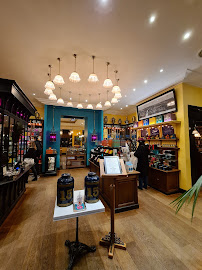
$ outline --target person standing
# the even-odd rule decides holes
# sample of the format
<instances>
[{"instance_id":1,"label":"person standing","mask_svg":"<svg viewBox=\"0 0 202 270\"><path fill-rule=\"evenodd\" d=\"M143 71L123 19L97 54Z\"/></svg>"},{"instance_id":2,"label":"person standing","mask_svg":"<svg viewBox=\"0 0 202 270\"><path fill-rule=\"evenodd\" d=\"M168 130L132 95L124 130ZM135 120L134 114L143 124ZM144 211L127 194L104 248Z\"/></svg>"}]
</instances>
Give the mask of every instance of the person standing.
<instances>
[{"instance_id":1,"label":"person standing","mask_svg":"<svg viewBox=\"0 0 202 270\"><path fill-rule=\"evenodd\" d=\"M41 141L39 141L37 136L33 137L35 138L36 154L36 158L37 156L36 160L35 165L36 163L35 167L36 165L37 174L39 174L39 168L38 164L40 157L42 154L42 146Z\"/></svg>"},{"instance_id":2,"label":"person standing","mask_svg":"<svg viewBox=\"0 0 202 270\"><path fill-rule=\"evenodd\" d=\"M139 178L139 184L138 188L142 190L143 188L147 189L148 181L149 162L148 156L150 151L149 152L149 148L145 145L145 141L143 139L139 139L139 145L136 152L133 154L138 158L137 171L141 172L140 173ZM143 185L144 183L144 187Z\"/></svg>"},{"instance_id":3,"label":"person standing","mask_svg":"<svg viewBox=\"0 0 202 270\"><path fill-rule=\"evenodd\" d=\"M36 164L38 164L38 160L36 146L32 141L30 147L28 151L24 156L24 160L25 158L29 158L34 159L34 164L31 169L34 175L34 179L31 181L37 181L38 177L37 175Z\"/></svg>"}]
</instances>

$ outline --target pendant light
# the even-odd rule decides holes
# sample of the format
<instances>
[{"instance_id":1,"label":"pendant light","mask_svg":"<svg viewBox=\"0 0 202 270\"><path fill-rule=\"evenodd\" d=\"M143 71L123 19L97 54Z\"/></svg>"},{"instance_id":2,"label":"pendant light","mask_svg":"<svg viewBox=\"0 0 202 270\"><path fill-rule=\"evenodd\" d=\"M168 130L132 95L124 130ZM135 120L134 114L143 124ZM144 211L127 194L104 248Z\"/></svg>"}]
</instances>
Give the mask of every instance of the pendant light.
<instances>
[{"instance_id":1,"label":"pendant light","mask_svg":"<svg viewBox=\"0 0 202 270\"><path fill-rule=\"evenodd\" d=\"M48 65L48 66L50 70L48 74L49 78L50 79L46 82L45 87L47 89L54 90L55 88L54 84L51 79L51 70L52 66L50 65Z\"/></svg>"},{"instance_id":2,"label":"pendant light","mask_svg":"<svg viewBox=\"0 0 202 270\"><path fill-rule=\"evenodd\" d=\"M104 82L103 85L103 87L107 88L111 88L113 85L112 81L111 80L110 78L109 80L108 73L108 66L111 64L109 62L105 63L107 64L107 77Z\"/></svg>"},{"instance_id":3,"label":"pendant light","mask_svg":"<svg viewBox=\"0 0 202 270\"><path fill-rule=\"evenodd\" d=\"M113 97L111 101L112 104L118 103L118 101L116 97Z\"/></svg>"},{"instance_id":4,"label":"pendant light","mask_svg":"<svg viewBox=\"0 0 202 270\"><path fill-rule=\"evenodd\" d=\"M64 101L61 97L61 87L59 87L60 89L60 97L57 101L57 103L61 105L64 104Z\"/></svg>"},{"instance_id":5,"label":"pendant light","mask_svg":"<svg viewBox=\"0 0 202 270\"><path fill-rule=\"evenodd\" d=\"M79 75L76 71L76 61L77 55L75 54L73 55L75 59L75 71L71 73L70 77L69 78L70 81L75 83L80 82L81 79L80 79Z\"/></svg>"},{"instance_id":6,"label":"pendant light","mask_svg":"<svg viewBox=\"0 0 202 270\"><path fill-rule=\"evenodd\" d=\"M88 81L94 83L98 82L99 81L97 76L94 72L94 62L95 56L92 56L93 62L93 71L89 76Z\"/></svg>"},{"instance_id":7,"label":"pendant light","mask_svg":"<svg viewBox=\"0 0 202 270\"><path fill-rule=\"evenodd\" d=\"M108 98L109 89L108 91L107 89L107 100L104 105L104 106L109 107L111 106L111 104Z\"/></svg>"},{"instance_id":8,"label":"pendant light","mask_svg":"<svg viewBox=\"0 0 202 270\"><path fill-rule=\"evenodd\" d=\"M120 92L115 93L115 96L114 97L118 99L122 98L122 96Z\"/></svg>"},{"instance_id":9,"label":"pendant light","mask_svg":"<svg viewBox=\"0 0 202 270\"><path fill-rule=\"evenodd\" d=\"M53 91L50 89L46 88L44 91L44 94L48 95L53 94Z\"/></svg>"},{"instance_id":10,"label":"pendant light","mask_svg":"<svg viewBox=\"0 0 202 270\"><path fill-rule=\"evenodd\" d=\"M87 109L93 109L93 107L91 103L90 102L87 106ZM89 94L89 103L91 100L91 94Z\"/></svg>"},{"instance_id":11,"label":"pendant light","mask_svg":"<svg viewBox=\"0 0 202 270\"><path fill-rule=\"evenodd\" d=\"M68 102L67 103L67 107L73 107L73 105L71 101L71 96L71 91L69 91L69 99L70 101Z\"/></svg>"},{"instance_id":12,"label":"pendant light","mask_svg":"<svg viewBox=\"0 0 202 270\"><path fill-rule=\"evenodd\" d=\"M114 94L118 92L121 92L121 90L119 86L118 85L119 79L116 78L116 76L118 72L117 70L114 71L115 73L116 86L115 84L112 89L112 93L114 93Z\"/></svg>"},{"instance_id":13,"label":"pendant light","mask_svg":"<svg viewBox=\"0 0 202 270\"><path fill-rule=\"evenodd\" d=\"M99 96L99 103L97 103L96 107L97 109L101 109L102 107L102 105L100 99L100 93L98 94Z\"/></svg>"},{"instance_id":14,"label":"pendant light","mask_svg":"<svg viewBox=\"0 0 202 270\"><path fill-rule=\"evenodd\" d=\"M55 94L53 93L52 92L49 96L49 100L57 100L57 98Z\"/></svg>"},{"instance_id":15,"label":"pendant light","mask_svg":"<svg viewBox=\"0 0 202 270\"><path fill-rule=\"evenodd\" d=\"M59 74L55 76L54 80L52 81L56 84L59 85L63 85L65 83L63 78L60 74L60 64L61 60L62 59L58 58L57 59L59 63Z\"/></svg>"},{"instance_id":16,"label":"pendant light","mask_svg":"<svg viewBox=\"0 0 202 270\"><path fill-rule=\"evenodd\" d=\"M81 94L79 94L79 102L77 106L78 109L82 109L83 107L83 106L80 102L80 98Z\"/></svg>"}]
</instances>

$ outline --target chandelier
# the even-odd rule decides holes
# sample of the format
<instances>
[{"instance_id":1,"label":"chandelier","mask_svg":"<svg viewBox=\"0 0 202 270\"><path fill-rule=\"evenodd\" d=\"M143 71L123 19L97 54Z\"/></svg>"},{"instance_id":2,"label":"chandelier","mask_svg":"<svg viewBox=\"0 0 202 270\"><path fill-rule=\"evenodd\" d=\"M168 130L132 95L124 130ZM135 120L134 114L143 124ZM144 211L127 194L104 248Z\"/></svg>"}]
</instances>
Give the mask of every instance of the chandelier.
<instances>
[{"instance_id":1,"label":"chandelier","mask_svg":"<svg viewBox=\"0 0 202 270\"><path fill-rule=\"evenodd\" d=\"M79 102L77 106L78 109L82 109L83 107L83 106L80 102L80 98L81 94L79 94Z\"/></svg>"},{"instance_id":2,"label":"chandelier","mask_svg":"<svg viewBox=\"0 0 202 270\"><path fill-rule=\"evenodd\" d=\"M118 101L116 97L113 97L111 101L112 104L118 103Z\"/></svg>"},{"instance_id":3,"label":"chandelier","mask_svg":"<svg viewBox=\"0 0 202 270\"><path fill-rule=\"evenodd\" d=\"M55 76L54 80L52 81L56 84L59 85L63 85L65 83L63 78L60 74L60 64L61 60L62 59L58 58L57 59L59 63L59 74Z\"/></svg>"},{"instance_id":4,"label":"chandelier","mask_svg":"<svg viewBox=\"0 0 202 270\"><path fill-rule=\"evenodd\" d=\"M49 95L53 93L54 92L50 89L46 88L44 91L44 94Z\"/></svg>"},{"instance_id":5,"label":"chandelier","mask_svg":"<svg viewBox=\"0 0 202 270\"><path fill-rule=\"evenodd\" d=\"M53 93L52 92L49 96L49 100L57 100L57 98L55 94Z\"/></svg>"},{"instance_id":6,"label":"chandelier","mask_svg":"<svg viewBox=\"0 0 202 270\"><path fill-rule=\"evenodd\" d=\"M114 97L118 99L122 98L122 96L120 92L115 93L115 96Z\"/></svg>"},{"instance_id":7,"label":"chandelier","mask_svg":"<svg viewBox=\"0 0 202 270\"><path fill-rule=\"evenodd\" d=\"M72 100L71 95L71 91L69 91L69 99L70 101L68 102L67 103L67 107L73 107L73 105L71 101L71 98Z\"/></svg>"},{"instance_id":8,"label":"chandelier","mask_svg":"<svg viewBox=\"0 0 202 270\"><path fill-rule=\"evenodd\" d=\"M111 106L111 104L108 98L109 89L108 91L107 89L107 100L104 105L104 106L109 107Z\"/></svg>"},{"instance_id":9,"label":"chandelier","mask_svg":"<svg viewBox=\"0 0 202 270\"><path fill-rule=\"evenodd\" d=\"M97 103L96 107L97 109L101 109L102 107L102 105L100 99L100 93L98 94L99 96L99 103Z\"/></svg>"},{"instance_id":10,"label":"chandelier","mask_svg":"<svg viewBox=\"0 0 202 270\"><path fill-rule=\"evenodd\" d=\"M113 85L112 81L111 80L110 78L109 80L108 73L108 66L111 64L109 62L105 63L107 64L107 77L104 82L103 85L103 87L107 88L111 88Z\"/></svg>"},{"instance_id":11,"label":"chandelier","mask_svg":"<svg viewBox=\"0 0 202 270\"><path fill-rule=\"evenodd\" d=\"M121 92L121 90L119 86L118 85L119 79L116 78L116 76L118 72L117 70L113 71L115 72L115 79L117 83L116 82L116 86L115 84L112 89L112 93L114 93L114 94L118 92Z\"/></svg>"},{"instance_id":12,"label":"chandelier","mask_svg":"<svg viewBox=\"0 0 202 270\"><path fill-rule=\"evenodd\" d=\"M94 83L98 82L99 81L97 76L94 72L94 62L95 56L92 56L93 62L93 71L89 76L88 81Z\"/></svg>"},{"instance_id":13,"label":"chandelier","mask_svg":"<svg viewBox=\"0 0 202 270\"><path fill-rule=\"evenodd\" d=\"M51 70L52 66L50 65L47 66L50 68L50 72L48 73L49 79L46 83L45 85L45 89L54 90L55 88L54 84L51 79Z\"/></svg>"},{"instance_id":14,"label":"chandelier","mask_svg":"<svg viewBox=\"0 0 202 270\"><path fill-rule=\"evenodd\" d=\"M93 107L91 103L90 103L87 105L87 109L93 109ZM89 94L89 102L90 102L91 96L91 94Z\"/></svg>"},{"instance_id":15,"label":"chandelier","mask_svg":"<svg viewBox=\"0 0 202 270\"><path fill-rule=\"evenodd\" d=\"M76 61L77 55L75 54L73 55L75 59L75 71L71 73L70 77L69 78L70 81L75 83L80 82L81 79L80 79L79 75L76 71Z\"/></svg>"},{"instance_id":16,"label":"chandelier","mask_svg":"<svg viewBox=\"0 0 202 270\"><path fill-rule=\"evenodd\" d=\"M60 97L57 101L57 103L61 105L64 104L64 101L61 97L61 87L59 87L60 89Z\"/></svg>"}]
</instances>

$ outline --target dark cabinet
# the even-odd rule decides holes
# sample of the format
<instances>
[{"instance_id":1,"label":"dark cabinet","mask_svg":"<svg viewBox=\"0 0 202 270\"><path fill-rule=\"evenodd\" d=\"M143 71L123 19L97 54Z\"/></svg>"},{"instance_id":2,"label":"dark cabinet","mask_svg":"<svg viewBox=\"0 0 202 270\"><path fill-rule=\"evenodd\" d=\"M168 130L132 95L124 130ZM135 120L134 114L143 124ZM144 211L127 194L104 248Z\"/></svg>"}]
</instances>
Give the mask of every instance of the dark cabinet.
<instances>
[{"instance_id":1,"label":"dark cabinet","mask_svg":"<svg viewBox=\"0 0 202 270\"><path fill-rule=\"evenodd\" d=\"M165 171L150 167L149 169L148 184L152 187L166 194L170 194L173 193L178 192L179 188L179 170L175 169L174 169L171 171Z\"/></svg>"}]
</instances>

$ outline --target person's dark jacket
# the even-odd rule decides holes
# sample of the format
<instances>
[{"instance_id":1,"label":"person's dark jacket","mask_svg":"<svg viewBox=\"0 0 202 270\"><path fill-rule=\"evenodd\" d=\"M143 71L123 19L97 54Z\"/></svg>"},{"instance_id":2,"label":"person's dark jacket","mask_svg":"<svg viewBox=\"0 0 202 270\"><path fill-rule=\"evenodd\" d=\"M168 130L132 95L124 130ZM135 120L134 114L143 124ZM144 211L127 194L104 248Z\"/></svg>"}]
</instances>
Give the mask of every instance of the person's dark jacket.
<instances>
[{"instance_id":1,"label":"person's dark jacket","mask_svg":"<svg viewBox=\"0 0 202 270\"><path fill-rule=\"evenodd\" d=\"M138 162L136 170L140 172L141 174L141 176L148 176L149 165L149 161L148 157L149 153L149 149L146 145L142 144L141 143L138 147L137 151L134 153L134 157L135 155L138 159Z\"/></svg>"},{"instance_id":2,"label":"person's dark jacket","mask_svg":"<svg viewBox=\"0 0 202 270\"><path fill-rule=\"evenodd\" d=\"M37 155L39 158L42 153L42 147L41 143L37 138L35 142L35 143L37 150L36 149L37 153Z\"/></svg>"},{"instance_id":3,"label":"person's dark jacket","mask_svg":"<svg viewBox=\"0 0 202 270\"><path fill-rule=\"evenodd\" d=\"M29 148L28 152L24 155L24 160L26 158L30 158L34 159L35 163L39 161L38 160L37 150L34 149L36 148Z\"/></svg>"}]
</instances>

